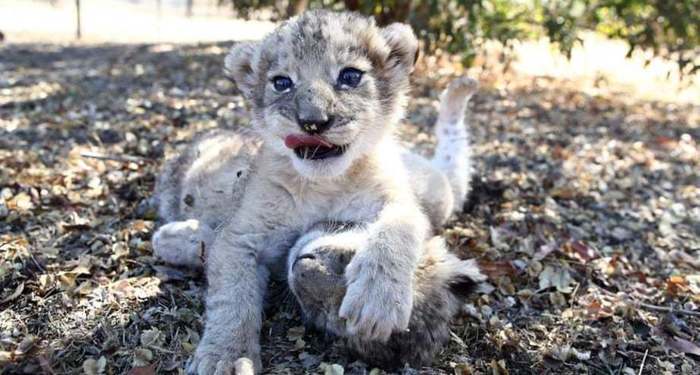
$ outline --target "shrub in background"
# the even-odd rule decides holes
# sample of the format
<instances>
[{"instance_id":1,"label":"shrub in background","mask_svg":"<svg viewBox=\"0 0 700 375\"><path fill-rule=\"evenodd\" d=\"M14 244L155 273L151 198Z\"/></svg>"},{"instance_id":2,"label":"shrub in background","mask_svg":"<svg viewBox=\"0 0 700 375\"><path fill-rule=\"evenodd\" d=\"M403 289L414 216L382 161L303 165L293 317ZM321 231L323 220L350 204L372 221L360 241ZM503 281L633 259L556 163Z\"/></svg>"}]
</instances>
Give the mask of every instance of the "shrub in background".
<instances>
[{"instance_id":1,"label":"shrub in background","mask_svg":"<svg viewBox=\"0 0 700 375\"><path fill-rule=\"evenodd\" d=\"M420 0L376 0L372 1L354 0L290 0L286 1L264 0L220 0L221 4L229 3L244 16L259 8L269 8L280 18L298 13L309 7L353 10L374 16L379 24L385 25L394 22L409 22L419 34L428 53L441 50L460 55L466 65L470 64L486 40L495 40L504 45L507 53L514 41L525 40L545 36L569 57L574 46L581 41L579 37L581 31L592 30L607 36L627 41L630 46L629 54L638 49L650 49L657 55L676 61L682 74L694 74L700 71L700 0Z\"/></svg>"}]
</instances>

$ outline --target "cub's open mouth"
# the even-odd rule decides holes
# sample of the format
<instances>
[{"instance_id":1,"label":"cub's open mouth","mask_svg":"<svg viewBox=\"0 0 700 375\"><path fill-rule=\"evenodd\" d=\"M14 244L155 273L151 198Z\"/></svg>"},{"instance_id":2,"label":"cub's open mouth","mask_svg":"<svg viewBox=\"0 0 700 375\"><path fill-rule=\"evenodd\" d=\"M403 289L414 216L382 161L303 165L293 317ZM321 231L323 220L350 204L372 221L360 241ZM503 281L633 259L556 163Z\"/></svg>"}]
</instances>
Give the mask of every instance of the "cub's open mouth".
<instances>
[{"instance_id":1,"label":"cub's open mouth","mask_svg":"<svg viewBox=\"0 0 700 375\"><path fill-rule=\"evenodd\" d=\"M285 137L285 146L294 150L294 152L300 159L317 160L340 156L347 150L347 145L336 145L329 142L317 135L292 134Z\"/></svg>"}]
</instances>

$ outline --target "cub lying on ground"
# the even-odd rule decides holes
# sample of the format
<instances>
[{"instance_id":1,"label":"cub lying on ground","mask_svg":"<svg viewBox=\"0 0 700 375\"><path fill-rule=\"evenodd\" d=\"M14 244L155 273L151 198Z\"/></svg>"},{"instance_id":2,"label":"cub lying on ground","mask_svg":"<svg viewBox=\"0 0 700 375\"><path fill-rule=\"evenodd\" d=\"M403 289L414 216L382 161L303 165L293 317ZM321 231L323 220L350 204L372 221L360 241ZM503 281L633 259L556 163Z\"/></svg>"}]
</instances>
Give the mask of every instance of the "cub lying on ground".
<instances>
[{"instance_id":1,"label":"cub lying on ground","mask_svg":"<svg viewBox=\"0 0 700 375\"><path fill-rule=\"evenodd\" d=\"M441 225L456 207L460 207L467 192L470 172L468 140L463 118L467 95L472 93L476 85L469 79L456 80L443 97L437 127L438 146L432 163L399 147L391 132L402 117L410 75L417 51L417 40L409 27L398 23L379 29L371 19L355 14L310 11L283 24L261 41L236 45L226 59L226 68L252 106L252 134L205 136L185 154L168 165L157 186L161 217L170 223L161 227L154 237L155 254L170 263L198 266L205 249L207 284L205 331L189 366L190 373L226 373L251 360L257 370L261 369L259 338L263 298L269 274L279 274L296 239L318 222L331 221L364 223L367 236L345 269L346 291L337 314L346 321L345 332L364 341L386 341L394 333L407 329L414 300L414 276L433 225Z\"/></svg>"},{"instance_id":2,"label":"cub lying on ground","mask_svg":"<svg viewBox=\"0 0 700 375\"><path fill-rule=\"evenodd\" d=\"M443 240L436 236L426 242L414 276L414 305L407 330L393 333L387 341L368 341L347 332L344 320L340 318L338 313L346 288L344 273L346 267L367 237L366 229L361 225L343 225L327 223L318 225L300 238L291 251L288 260L288 284L300 305L307 320L318 328L341 337L352 352L365 362L386 368L403 367L406 363L415 368L430 365L434 357L449 339L449 322L460 310L466 296L485 278L480 272L474 260L460 260L448 251Z\"/></svg>"}]
</instances>

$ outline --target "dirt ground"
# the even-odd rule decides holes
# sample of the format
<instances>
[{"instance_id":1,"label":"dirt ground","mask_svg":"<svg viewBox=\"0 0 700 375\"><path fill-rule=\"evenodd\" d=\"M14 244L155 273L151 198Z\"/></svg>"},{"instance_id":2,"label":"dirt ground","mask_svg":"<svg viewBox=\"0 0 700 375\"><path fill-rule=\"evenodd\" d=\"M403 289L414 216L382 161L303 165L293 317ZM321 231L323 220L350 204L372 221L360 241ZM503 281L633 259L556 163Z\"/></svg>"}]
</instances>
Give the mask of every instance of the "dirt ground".
<instances>
[{"instance_id":1,"label":"dirt ground","mask_svg":"<svg viewBox=\"0 0 700 375\"><path fill-rule=\"evenodd\" d=\"M579 92L577 82L543 77L517 76L486 69L475 73L483 85L469 107L477 172L469 202L442 233L459 256L477 258L490 277L488 286L464 305L464 314L454 323L452 340L430 368L400 370L408 374L700 374L700 105L638 100L601 82L596 94ZM244 101L220 71L227 44L71 46L30 44L0 47L0 364L2 373L177 374L196 345L202 328L204 280L196 275L155 263L150 244L156 217L148 202L155 176L164 158L186 143L194 133L219 126L236 127L249 125ZM264 365L268 373L379 374L383 372L348 357L327 337L305 327L288 294L280 287L271 294L263 331ZM436 116L435 103L440 88L460 69L449 62L423 59L415 72L415 89L401 138L429 152L433 139L429 131Z\"/></svg>"}]
</instances>

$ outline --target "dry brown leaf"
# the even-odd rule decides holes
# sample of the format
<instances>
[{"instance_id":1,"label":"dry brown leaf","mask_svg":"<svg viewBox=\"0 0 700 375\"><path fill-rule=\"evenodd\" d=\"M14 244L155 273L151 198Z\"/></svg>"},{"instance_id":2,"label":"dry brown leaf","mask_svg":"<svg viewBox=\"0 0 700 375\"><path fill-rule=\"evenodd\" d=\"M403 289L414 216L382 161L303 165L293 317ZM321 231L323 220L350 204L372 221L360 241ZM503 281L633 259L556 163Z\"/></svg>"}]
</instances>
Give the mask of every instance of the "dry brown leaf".
<instances>
[{"instance_id":1,"label":"dry brown leaf","mask_svg":"<svg viewBox=\"0 0 700 375\"><path fill-rule=\"evenodd\" d=\"M602 303L598 299L594 299L585 306L586 317L591 320L597 320L603 318L608 318L613 314L612 310L608 307L604 307Z\"/></svg>"},{"instance_id":2,"label":"dry brown leaf","mask_svg":"<svg viewBox=\"0 0 700 375\"><path fill-rule=\"evenodd\" d=\"M676 296L680 294L685 294L689 289L689 285L687 280L682 276L670 276L666 281L666 293L672 296Z\"/></svg>"},{"instance_id":3,"label":"dry brown leaf","mask_svg":"<svg viewBox=\"0 0 700 375\"><path fill-rule=\"evenodd\" d=\"M129 371L127 375L154 375L155 373L156 365L154 364L147 365L149 366L134 367Z\"/></svg>"},{"instance_id":4,"label":"dry brown leaf","mask_svg":"<svg viewBox=\"0 0 700 375\"><path fill-rule=\"evenodd\" d=\"M24 289L25 284L22 281L17 287L14 292L2 300L0 303L5 303L9 302L13 300L21 295Z\"/></svg>"},{"instance_id":5,"label":"dry brown leaf","mask_svg":"<svg viewBox=\"0 0 700 375\"><path fill-rule=\"evenodd\" d=\"M501 276L515 276L517 273L516 267L515 269L510 262L498 261L478 260L479 268L480 266L481 271L487 275L489 279L493 280L497 280Z\"/></svg>"},{"instance_id":6,"label":"dry brown leaf","mask_svg":"<svg viewBox=\"0 0 700 375\"><path fill-rule=\"evenodd\" d=\"M598 258L598 255L594 248L588 246L585 242L579 241L571 241L565 243L562 248L563 252L567 254L573 258L579 260L585 264L594 259Z\"/></svg>"}]
</instances>

